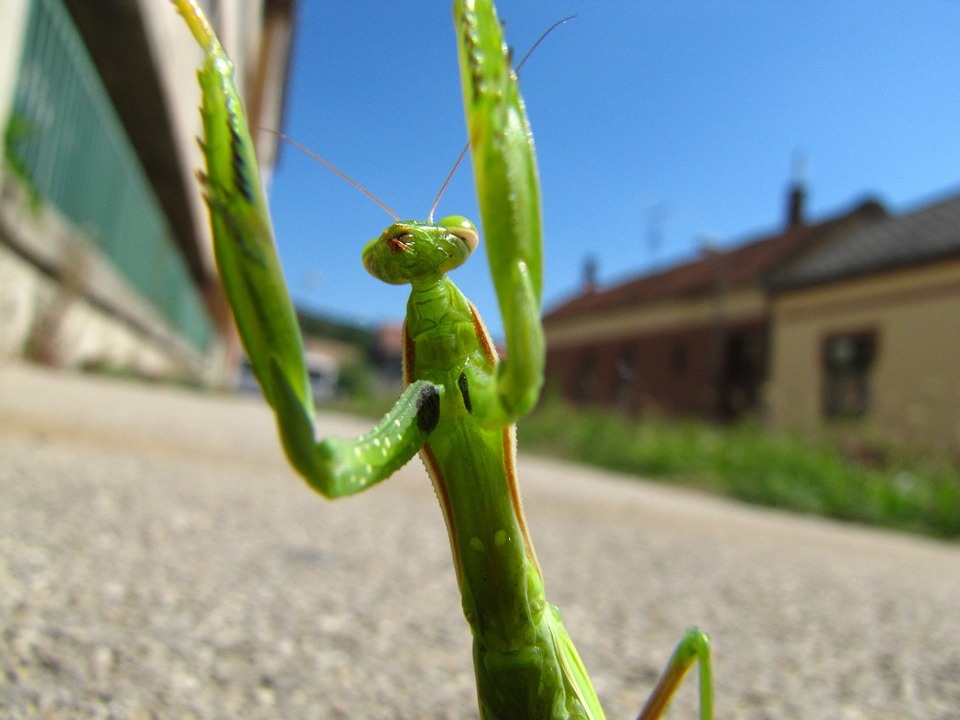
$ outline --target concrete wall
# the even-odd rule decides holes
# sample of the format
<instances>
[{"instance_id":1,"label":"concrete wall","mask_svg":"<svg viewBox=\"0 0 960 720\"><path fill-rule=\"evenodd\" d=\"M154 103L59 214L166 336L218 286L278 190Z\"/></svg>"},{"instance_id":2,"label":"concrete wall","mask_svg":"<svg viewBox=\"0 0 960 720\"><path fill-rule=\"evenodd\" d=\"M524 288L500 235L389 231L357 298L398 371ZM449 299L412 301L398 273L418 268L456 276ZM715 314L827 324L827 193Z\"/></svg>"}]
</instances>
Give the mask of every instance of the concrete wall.
<instances>
[{"instance_id":1,"label":"concrete wall","mask_svg":"<svg viewBox=\"0 0 960 720\"><path fill-rule=\"evenodd\" d=\"M53 366L118 370L149 377L216 384L223 371L223 349L222 339L202 355L186 343L149 304L144 301L78 231L48 208L32 208L23 189L9 176L0 183L0 320L0 357L23 357Z\"/></svg>"},{"instance_id":2,"label":"concrete wall","mask_svg":"<svg viewBox=\"0 0 960 720\"><path fill-rule=\"evenodd\" d=\"M23 28L26 23L29 6L29 0L4 0L0 5L0 132L4 129L10 113L18 78L24 37ZM0 161L0 179L2 179L4 171L3 163Z\"/></svg>"},{"instance_id":3,"label":"concrete wall","mask_svg":"<svg viewBox=\"0 0 960 720\"><path fill-rule=\"evenodd\" d=\"M824 343L828 337L847 332L873 332L876 339L876 354L869 377L871 404L862 422L896 440L921 445L960 448L960 259L916 268L884 273L785 293L774 300L772 330L772 363L767 397L771 425L777 429L792 428L812 433L827 426L822 412Z\"/></svg>"},{"instance_id":4,"label":"concrete wall","mask_svg":"<svg viewBox=\"0 0 960 720\"><path fill-rule=\"evenodd\" d=\"M96 47L112 47L110 32L134 45L139 54L137 61L156 73L157 84L144 86L164 117L160 131L145 129L147 138L163 138L168 176L164 181L179 192L175 203L164 206L168 221L177 213L188 216L187 224L171 222L172 229L190 263L198 289L218 330L210 348L202 354L179 338L167 321L135 292L85 238L81 228L72 227L51 208L35 208L19 180L0 169L0 358L21 355L64 366L104 366L144 375L181 377L213 384L228 383L235 371L240 348L215 270L208 215L195 174L204 162L196 140L202 133L199 111L200 93L195 77L203 54L172 4L164 0L134 0L136 8L106 0L79 6L87 20L85 42ZM234 57L240 91L258 98L254 126L280 127L292 18L287 4L254 0L227 0L216 4L221 36ZM7 124L16 87L30 0L0 1L0 131ZM113 101L143 106L145 98L136 96L144 75L135 73L132 64L116 60L124 54L105 54L113 60L106 73L112 77L134 74L132 92L116 94ZM269 170L276 153L277 137L262 132L256 140ZM133 42L134 32L124 32L124 22L138 26L148 42ZM141 158L156 156L156 148L144 150L132 136ZM154 181L156 167L144 161Z\"/></svg>"}]
</instances>

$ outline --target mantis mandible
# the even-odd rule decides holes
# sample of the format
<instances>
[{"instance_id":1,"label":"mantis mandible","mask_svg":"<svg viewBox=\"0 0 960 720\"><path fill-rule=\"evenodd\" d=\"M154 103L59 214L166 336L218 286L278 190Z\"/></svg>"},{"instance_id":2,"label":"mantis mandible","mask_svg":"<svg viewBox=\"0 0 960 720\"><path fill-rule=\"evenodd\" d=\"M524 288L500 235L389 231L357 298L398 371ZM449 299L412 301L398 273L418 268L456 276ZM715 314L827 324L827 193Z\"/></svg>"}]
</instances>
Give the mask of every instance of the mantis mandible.
<instances>
[{"instance_id":1,"label":"mantis mandible","mask_svg":"<svg viewBox=\"0 0 960 720\"><path fill-rule=\"evenodd\" d=\"M283 279L254 152L228 57L195 0L174 0L206 56L198 75L201 88L206 170L201 176L209 208L219 271L250 363L276 416L282 444L290 463L323 497L336 498L360 492L388 477L419 452L432 480L446 523L463 610L473 634L473 651L480 716L484 719L524 718L600 720L604 715L589 678L556 608L546 601L541 571L525 521L518 484L513 423L536 405L542 381L545 351L540 315L542 253L539 185L532 134L492 0L455 0L454 11L466 121L489 263L502 316L508 355L500 359L477 311L445 275L463 263L478 245L478 228L463 216L447 216L438 222L397 220L362 249L363 267L386 283L412 285L404 327L404 390L398 402L370 432L353 439L315 438L313 405L296 316ZM713 716L708 640L700 630L688 628L640 717L659 718L686 672L699 660L702 720Z\"/></svg>"}]
</instances>

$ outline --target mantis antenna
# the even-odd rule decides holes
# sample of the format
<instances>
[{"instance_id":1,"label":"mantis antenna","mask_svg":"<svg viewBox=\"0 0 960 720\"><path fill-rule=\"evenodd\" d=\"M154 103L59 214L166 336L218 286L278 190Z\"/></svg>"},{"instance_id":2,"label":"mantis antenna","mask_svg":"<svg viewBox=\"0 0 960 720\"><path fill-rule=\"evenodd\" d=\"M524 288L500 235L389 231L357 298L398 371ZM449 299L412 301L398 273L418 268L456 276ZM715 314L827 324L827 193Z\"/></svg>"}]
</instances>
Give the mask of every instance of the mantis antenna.
<instances>
[{"instance_id":1,"label":"mantis antenna","mask_svg":"<svg viewBox=\"0 0 960 720\"><path fill-rule=\"evenodd\" d=\"M468 140L459 155L445 179L429 211L427 222L432 222L435 211L444 193L452 178L465 156L469 149L470 145ZM518 74L520 70L532 54L545 38L555 29L578 16L575 14L563 18L555 22L542 33L525 54L513 71Z\"/></svg>"},{"instance_id":2,"label":"mantis antenna","mask_svg":"<svg viewBox=\"0 0 960 720\"><path fill-rule=\"evenodd\" d=\"M375 195L358 182L325 159L296 141L285 135L279 132L262 127L266 132L270 132L299 150L318 162L355 187L388 213L394 220L399 221L400 217Z\"/></svg>"},{"instance_id":3,"label":"mantis antenna","mask_svg":"<svg viewBox=\"0 0 960 720\"><path fill-rule=\"evenodd\" d=\"M380 199L358 182L321 156L284 134L267 128L262 128L265 132L270 132L307 155L333 172L356 188L383 209L395 220L400 221L399 215L394 212ZM463 148L441 186L428 213L427 222L432 222L435 211L445 191L468 151L470 146L469 140ZM575 14L556 21L542 33L525 54L515 68L517 74L536 49L551 32L561 25L577 17Z\"/></svg>"}]
</instances>

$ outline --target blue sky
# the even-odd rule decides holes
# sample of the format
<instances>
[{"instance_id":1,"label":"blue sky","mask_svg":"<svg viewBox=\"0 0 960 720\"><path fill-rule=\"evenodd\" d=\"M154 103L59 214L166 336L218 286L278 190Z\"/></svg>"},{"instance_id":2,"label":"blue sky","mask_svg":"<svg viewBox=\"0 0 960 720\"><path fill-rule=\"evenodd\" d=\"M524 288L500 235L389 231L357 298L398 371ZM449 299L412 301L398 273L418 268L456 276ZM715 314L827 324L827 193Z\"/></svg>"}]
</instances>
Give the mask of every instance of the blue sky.
<instances>
[{"instance_id":1,"label":"blue sky","mask_svg":"<svg viewBox=\"0 0 960 720\"><path fill-rule=\"evenodd\" d=\"M931 1L684 2L624 0L499 0L498 11L519 57L552 22L570 13L579 17L552 33L523 68L521 84L536 141L542 187L545 236L544 305L549 308L578 290L585 257L596 257L601 283L611 283L695 255L704 242L734 243L776 228L782 221L795 156L805 156L809 217L815 219L874 195L896 212L960 188L960 4L953 0ZM441 183L466 139L449 3L406 0L391 2L301 0L284 131L356 178L402 217L423 219ZM343 318L370 323L401 321L407 288L387 286L366 275L359 258L362 245L389 225L390 217L356 190L293 148L285 147L270 186L271 207L287 281L298 304ZM452 277L479 308L496 336L501 328L484 256L480 252ZM437 215L464 214L478 221L470 166L462 167L440 204Z\"/></svg>"}]
</instances>

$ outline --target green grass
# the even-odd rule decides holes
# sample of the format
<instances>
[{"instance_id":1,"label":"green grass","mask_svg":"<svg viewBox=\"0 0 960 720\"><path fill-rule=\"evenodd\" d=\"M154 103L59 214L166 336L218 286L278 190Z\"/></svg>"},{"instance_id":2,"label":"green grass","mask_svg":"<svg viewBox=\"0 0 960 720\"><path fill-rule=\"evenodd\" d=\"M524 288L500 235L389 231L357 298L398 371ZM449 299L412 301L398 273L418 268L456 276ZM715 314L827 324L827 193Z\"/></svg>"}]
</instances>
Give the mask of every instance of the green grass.
<instances>
[{"instance_id":1,"label":"green grass","mask_svg":"<svg viewBox=\"0 0 960 720\"><path fill-rule=\"evenodd\" d=\"M557 401L549 401L519 423L519 445L526 451L543 453L643 477L654 478L757 504L947 538L960 538L960 467L944 458L934 458L868 442L860 436L854 444L846 434L846 452L839 442L826 439L816 442L796 436L775 436L753 423L722 427L699 421L657 420L632 421L606 411L575 409Z\"/></svg>"}]
</instances>

